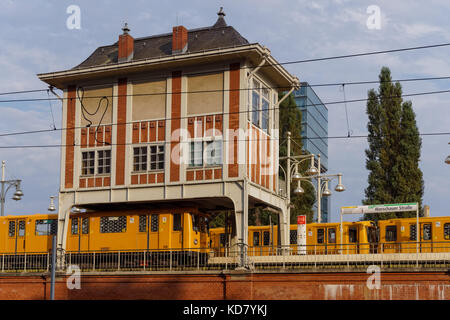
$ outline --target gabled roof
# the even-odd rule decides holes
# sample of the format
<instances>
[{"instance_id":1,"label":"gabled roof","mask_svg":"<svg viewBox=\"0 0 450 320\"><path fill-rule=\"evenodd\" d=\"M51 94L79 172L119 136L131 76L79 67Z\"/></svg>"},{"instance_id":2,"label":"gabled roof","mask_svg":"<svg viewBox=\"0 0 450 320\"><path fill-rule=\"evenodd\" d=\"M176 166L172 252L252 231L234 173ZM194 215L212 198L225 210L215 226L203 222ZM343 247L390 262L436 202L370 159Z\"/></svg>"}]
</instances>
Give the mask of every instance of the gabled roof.
<instances>
[{"instance_id":1,"label":"gabled roof","mask_svg":"<svg viewBox=\"0 0 450 320\"><path fill-rule=\"evenodd\" d=\"M236 31L233 27L226 24L223 12L218 12L219 17L214 25L209 27L188 30L188 40L187 53L193 53L207 50L239 46L249 44L249 42ZM134 40L134 52L132 61L171 56L172 54L172 33L168 33L148 37L138 38ZM80 64L71 70L112 64L118 62L118 41L112 45L99 47L84 61Z\"/></svg>"}]
</instances>

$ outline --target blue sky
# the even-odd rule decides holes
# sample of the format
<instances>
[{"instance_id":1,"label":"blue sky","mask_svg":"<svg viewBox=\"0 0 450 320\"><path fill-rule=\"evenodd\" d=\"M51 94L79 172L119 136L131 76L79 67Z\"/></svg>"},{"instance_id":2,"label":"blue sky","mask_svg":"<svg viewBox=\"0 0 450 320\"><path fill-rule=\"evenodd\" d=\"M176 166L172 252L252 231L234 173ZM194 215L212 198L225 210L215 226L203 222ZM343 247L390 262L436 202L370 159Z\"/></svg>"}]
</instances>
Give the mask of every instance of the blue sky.
<instances>
[{"instance_id":1,"label":"blue sky","mask_svg":"<svg viewBox=\"0 0 450 320\"><path fill-rule=\"evenodd\" d=\"M219 7L224 7L226 21L251 43L257 42L268 47L275 58L280 62L450 42L450 2L443 0L413 1L374 1L331 0L317 1L269 0L249 1L117 1L113 0L79 1L34 1L0 0L0 38L2 42L0 53L0 92L47 88L35 74L71 68L84 60L98 47L116 42L124 21L128 22L133 38L171 32L173 26L181 24L190 29L212 25L216 20ZM442 76L450 76L449 47L326 61L286 65L286 70L311 84L376 80L382 66L389 66L394 79ZM41 149L0 149L0 160L7 160L7 178L23 179L22 186L25 195L21 201L7 200L6 214L46 213L50 195L57 195L59 186L60 153L58 148ZM329 141L329 173L342 172L346 191L332 194L331 221L338 221L339 206L358 205L364 197L367 175L364 150L367 146L367 139L338 139ZM450 154L450 136L422 136L422 154L420 166L424 174L425 186L424 204L430 205L432 216L449 215L450 166L444 163L445 157ZM30 102L1 103L0 133L47 129L53 124L48 101ZM450 122L449 93L411 97L419 129L421 133L448 132ZM0 137L0 146L15 145L38 145L59 144L61 131L53 133ZM347 103L350 128L354 136L367 134L367 119L364 102ZM344 104L329 104L329 136L339 136L348 134ZM402 83L404 94L450 89L450 79ZM314 87L323 102L343 100L343 92L337 87ZM75 4L81 8L81 29L67 29L67 7ZM366 98L368 90L378 85L348 85L346 89L346 99ZM368 29L366 22L370 15L366 11L370 5L378 5L381 13L381 29ZM47 98L46 92L23 95L0 96L0 100L26 98ZM61 127L61 104L53 100L52 107L57 127Z\"/></svg>"}]
</instances>

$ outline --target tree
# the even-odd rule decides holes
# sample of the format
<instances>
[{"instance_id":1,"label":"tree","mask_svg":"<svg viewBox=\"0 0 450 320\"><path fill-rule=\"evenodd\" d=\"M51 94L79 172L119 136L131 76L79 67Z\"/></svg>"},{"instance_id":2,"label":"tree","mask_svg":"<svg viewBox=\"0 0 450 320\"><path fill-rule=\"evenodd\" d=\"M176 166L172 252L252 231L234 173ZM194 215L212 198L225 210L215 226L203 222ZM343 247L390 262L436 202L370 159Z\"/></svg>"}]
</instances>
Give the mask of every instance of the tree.
<instances>
[{"instance_id":1,"label":"tree","mask_svg":"<svg viewBox=\"0 0 450 320\"><path fill-rule=\"evenodd\" d=\"M368 138L369 148L365 150L366 154L366 167L369 171L368 182L363 203L367 205L371 204L417 202L421 207L423 194L423 182L422 173L418 165L420 158L421 141L411 101L403 102L401 85L397 82L393 85L389 68L383 66L379 76L380 84L378 93L372 88L368 93L368 98L366 112L368 116ZM366 214L364 218L372 220L380 220L398 217L404 217L415 216L414 212L409 213L394 213Z\"/></svg>"}]
</instances>

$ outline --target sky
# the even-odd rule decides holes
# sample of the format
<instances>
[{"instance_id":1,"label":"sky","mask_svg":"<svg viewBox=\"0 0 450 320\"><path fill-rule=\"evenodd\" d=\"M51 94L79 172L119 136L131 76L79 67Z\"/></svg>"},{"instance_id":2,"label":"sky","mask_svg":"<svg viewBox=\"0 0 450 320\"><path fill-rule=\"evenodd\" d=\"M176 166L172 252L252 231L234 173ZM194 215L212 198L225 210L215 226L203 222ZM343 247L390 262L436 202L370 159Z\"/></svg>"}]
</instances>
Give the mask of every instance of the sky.
<instances>
[{"instance_id":1,"label":"sky","mask_svg":"<svg viewBox=\"0 0 450 320\"><path fill-rule=\"evenodd\" d=\"M223 7L227 24L232 26L251 43L259 43L269 48L273 57L282 62L445 43L450 42L450 2L443 0L414 1L336 0L310 1L296 0L244 0L136 1L100 0L92 1L36 0L32 1L0 0L0 76L0 93L47 88L35 74L69 69L84 61L97 47L115 43L126 20L134 38L172 32L172 26L183 25L188 29L210 26L215 23L219 7ZM284 67L293 75L311 84L336 83L377 80L382 66L390 67L393 79L450 76L449 47L437 48L306 63L288 64ZM0 148L0 160L6 160L6 176L10 179L21 179L24 196L21 201L11 200L14 190L7 194L6 214L47 213L50 195L57 196L60 182L60 148ZM46 129L61 126L61 105L60 101L4 102L11 99L48 98L47 92L0 96L0 146L61 144L61 131L24 135L1 136L5 133ZM361 205L367 183L368 172L365 168L365 150L368 146L365 138L329 139L329 174L342 173L346 191L331 195L331 221L339 221L340 206ZM448 215L450 182L450 166L443 162L450 153L450 135L422 136L421 168L425 183L423 203L429 205L432 216ZM450 93L410 96L420 133L449 132L450 112L448 104ZM366 102L347 103L349 130L355 136L367 134ZM348 131L344 104L329 104L328 108L329 136L346 136ZM403 94L409 94L450 89L450 80L402 82ZM324 103L344 100L342 86L313 87ZM377 84L365 85L345 85L346 100L366 98L368 89L379 88ZM69 28L67 23L73 12L67 9L73 4L80 8L80 28ZM375 19L373 6L378 9L380 20Z\"/></svg>"}]
</instances>

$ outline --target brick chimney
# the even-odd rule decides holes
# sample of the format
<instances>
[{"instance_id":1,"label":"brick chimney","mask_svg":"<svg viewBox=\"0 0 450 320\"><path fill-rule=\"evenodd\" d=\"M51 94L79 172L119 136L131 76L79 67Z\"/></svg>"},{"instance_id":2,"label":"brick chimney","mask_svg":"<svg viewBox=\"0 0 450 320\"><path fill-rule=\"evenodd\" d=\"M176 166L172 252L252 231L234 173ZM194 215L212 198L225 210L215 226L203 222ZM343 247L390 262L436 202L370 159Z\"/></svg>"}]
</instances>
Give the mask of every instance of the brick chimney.
<instances>
[{"instance_id":1,"label":"brick chimney","mask_svg":"<svg viewBox=\"0 0 450 320\"><path fill-rule=\"evenodd\" d=\"M134 38L130 35L127 33L131 30L128 27L127 23L126 22L123 28L122 27L123 33L123 34L119 36L118 49L118 62L127 62L132 60L133 59L134 49Z\"/></svg>"},{"instance_id":2,"label":"brick chimney","mask_svg":"<svg viewBox=\"0 0 450 320\"><path fill-rule=\"evenodd\" d=\"M177 27L173 27L172 46L172 54L177 54L184 53L187 51L188 43L188 33L186 28L182 26L175 26Z\"/></svg>"}]
</instances>

